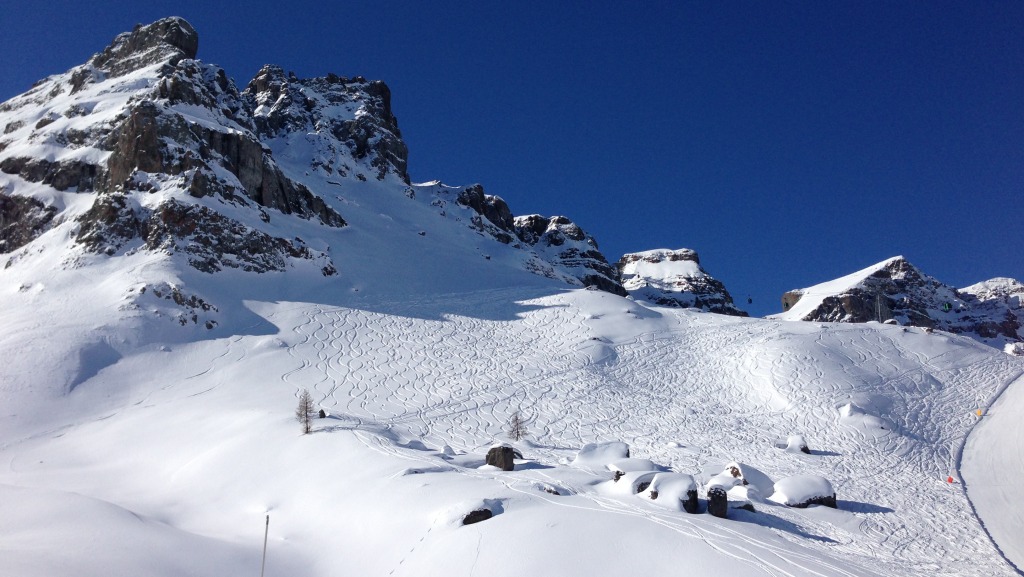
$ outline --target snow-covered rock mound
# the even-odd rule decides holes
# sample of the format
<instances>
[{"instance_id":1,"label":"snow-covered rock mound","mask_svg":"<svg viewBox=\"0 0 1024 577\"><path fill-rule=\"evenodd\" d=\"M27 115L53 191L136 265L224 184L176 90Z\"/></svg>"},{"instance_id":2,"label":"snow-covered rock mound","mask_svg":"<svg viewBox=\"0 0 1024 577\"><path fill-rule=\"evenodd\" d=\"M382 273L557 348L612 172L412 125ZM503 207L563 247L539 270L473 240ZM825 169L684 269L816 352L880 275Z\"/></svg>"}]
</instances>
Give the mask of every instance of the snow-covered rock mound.
<instances>
[{"instance_id":1,"label":"snow-covered rock mound","mask_svg":"<svg viewBox=\"0 0 1024 577\"><path fill-rule=\"evenodd\" d=\"M612 442L594 443L589 443L583 446L578 452L572 462L574 466L587 468L597 470L604 469L610 464L614 462L629 458L630 453L628 444L618 441L610 441Z\"/></svg>"},{"instance_id":2,"label":"snow-covered rock mound","mask_svg":"<svg viewBox=\"0 0 1024 577\"><path fill-rule=\"evenodd\" d=\"M1024 341L1024 310L1021 303L1024 296L1024 285L1012 279L995 279L958 290L923 273L901 256L897 256L838 279L810 287L787 292L782 298L783 313L772 316L779 319L823 322L886 322L966 334L999 348L1008 343Z\"/></svg>"},{"instance_id":3,"label":"snow-covered rock mound","mask_svg":"<svg viewBox=\"0 0 1024 577\"><path fill-rule=\"evenodd\" d=\"M654 501L659 505L674 510L681 510L691 513L696 513L698 505L697 484L692 476L684 473L664 472L656 474L651 480L650 485L639 495Z\"/></svg>"},{"instance_id":4,"label":"snow-covered rock mound","mask_svg":"<svg viewBox=\"0 0 1024 577\"><path fill-rule=\"evenodd\" d=\"M748 316L745 312L736 307L731 296L721 282L711 276L701 267L698 254L690 249L661 249L625 254L616 265L622 279L622 285L634 298L662 306L700 309L705 311L740 316Z\"/></svg>"},{"instance_id":5,"label":"snow-covered rock mound","mask_svg":"<svg viewBox=\"0 0 1024 577\"><path fill-rule=\"evenodd\" d=\"M775 483L773 493L768 499L787 506L801 508L816 504L836 508L836 494L831 483L823 477L814 475L799 475L785 478Z\"/></svg>"}]
</instances>

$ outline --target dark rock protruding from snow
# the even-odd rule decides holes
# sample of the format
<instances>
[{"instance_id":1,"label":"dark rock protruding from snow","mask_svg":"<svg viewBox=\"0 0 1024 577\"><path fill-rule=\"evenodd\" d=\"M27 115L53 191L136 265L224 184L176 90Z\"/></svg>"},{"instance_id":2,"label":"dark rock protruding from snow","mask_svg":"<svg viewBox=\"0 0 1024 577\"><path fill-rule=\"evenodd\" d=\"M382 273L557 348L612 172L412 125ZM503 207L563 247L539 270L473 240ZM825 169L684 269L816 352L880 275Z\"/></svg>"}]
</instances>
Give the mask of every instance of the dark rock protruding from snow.
<instances>
[{"instance_id":1,"label":"dark rock protruding from snow","mask_svg":"<svg viewBox=\"0 0 1024 577\"><path fill-rule=\"evenodd\" d=\"M0 193L0 254L12 252L34 240L47 229L57 212L56 208L44 206L40 201L28 197L10 196Z\"/></svg>"},{"instance_id":2,"label":"dark rock protruding from snow","mask_svg":"<svg viewBox=\"0 0 1024 577\"><path fill-rule=\"evenodd\" d=\"M173 66L182 59L193 59L197 56L199 38L197 33L190 23L179 17L169 17L144 26L139 24L130 32L119 34L105 50L93 56L89 64L113 77L117 77L153 64L166 62Z\"/></svg>"},{"instance_id":3,"label":"dark rock protruding from snow","mask_svg":"<svg viewBox=\"0 0 1024 577\"><path fill-rule=\"evenodd\" d=\"M493 512L488 509L478 509L467 514L463 519L463 525L469 525L487 520L493 517Z\"/></svg>"},{"instance_id":4,"label":"dark rock protruding from snow","mask_svg":"<svg viewBox=\"0 0 1024 577\"><path fill-rule=\"evenodd\" d=\"M701 267L698 254L694 250L684 248L675 250L662 249L626 254L616 264L624 288L636 299L650 302L662 306L700 309L709 312L738 316L748 316L746 312L736 307L731 296L722 283L711 276Z\"/></svg>"},{"instance_id":5,"label":"dark rock protruding from snow","mask_svg":"<svg viewBox=\"0 0 1024 577\"><path fill-rule=\"evenodd\" d=\"M383 81L368 81L363 77L347 78L332 74L319 78L300 79L271 64L262 68L243 92L252 110L258 135L265 140L281 139L284 143L298 137L307 145L312 144L314 153L309 160L312 169L321 171L325 176L366 178L365 172L380 181L392 173L403 183L409 184L407 169L408 151L391 108L391 92Z\"/></svg>"},{"instance_id":6,"label":"dark rock protruding from snow","mask_svg":"<svg viewBox=\"0 0 1024 577\"><path fill-rule=\"evenodd\" d=\"M782 298L783 313L776 318L821 322L887 322L964 334L998 347L1024 340L1024 285L1013 279L994 279L959 290L923 273L904 258L898 256L838 279L807 288L786 292Z\"/></svg>"},{"instance_id":7,"label":"dark rock protruding from snow","mask_svg":"<svg viewBox=\"0 0 1024 577\"><path fill-rule=\"evenodd\" d=\"M709 514L721 518L726 518L728 510L728 498L726 490L720 487L713 487L707 490L707 510Z\"/></svg>"},{"instance_id":8,"label":"dark rock protruding from snow","mask_svg":"<svg viewBox=\"0 0 1024 577\"><path fill-rule=\"evenodd\" d=\"M506 471L513 471L515 467L514 463L515 453L512 447L504 445L493 447L489 450L486 456L486 464L494 466Z\"/></svg>"},{"instance_id":9,"label":"dark rock protruding from snow","mask_svg":"<svg viewBox=\"0 0 1024 577\"><path fill-rule=\"evenodd\" d=\"M628 295L619 281L618 272L606 259L599 249L596 240L565 216L544 217L537 214L515 217L514 221L516 236L525 244L534 248L547 261L564 270L587 286L622 296Z\"/></svg>"}]
</instances>

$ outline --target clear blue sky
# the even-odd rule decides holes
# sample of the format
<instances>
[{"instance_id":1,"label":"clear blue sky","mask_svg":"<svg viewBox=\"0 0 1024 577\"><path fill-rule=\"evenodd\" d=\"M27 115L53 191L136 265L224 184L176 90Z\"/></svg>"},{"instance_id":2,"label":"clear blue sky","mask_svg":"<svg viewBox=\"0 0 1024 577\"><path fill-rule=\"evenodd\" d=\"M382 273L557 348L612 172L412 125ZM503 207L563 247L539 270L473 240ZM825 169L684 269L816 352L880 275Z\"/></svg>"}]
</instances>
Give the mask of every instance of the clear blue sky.
<instances>
[{"instance_id":1,"label":"clear blue sky","mask_svg":"<svg viewBox=\"0 0 1024 577\"><path fill-rule=\"evenodd\" d=\"M170 15L185 16L200 33L199 59L221 65L242 89L263 63L275 63L304 77L334 73L386 80L393 92L393 106L410 151L410 175L417 181L439 179L452 185L478 182L508 202L515 214L565 214L595 236L610 261L629 251L685 247L697 249L708 272L721 279L740 303L757 316L778 311L781 292L831 279L900 253L945 283L962 286L997 276L1024 277L1024 1L907 2L443 2L224 2L165 1L33 2L13 0L0 13L0 101L26 90L35 80L82 63L123 30Z\"/></svg>"}]
</instances>

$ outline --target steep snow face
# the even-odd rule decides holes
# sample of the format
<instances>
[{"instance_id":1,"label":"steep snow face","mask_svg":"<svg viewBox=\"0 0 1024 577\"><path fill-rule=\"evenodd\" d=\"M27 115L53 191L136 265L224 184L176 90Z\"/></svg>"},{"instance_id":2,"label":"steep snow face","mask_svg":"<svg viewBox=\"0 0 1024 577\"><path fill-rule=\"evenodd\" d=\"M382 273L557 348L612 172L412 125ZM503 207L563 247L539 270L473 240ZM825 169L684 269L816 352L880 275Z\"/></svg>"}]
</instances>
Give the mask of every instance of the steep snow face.
<instances>
[{"instance_id":1,"label":"steep snow face","mask_svg":"<svg viewBox=\"0 0 1024 577\"><path fill-rule=\"evenodd\" d=\"M353 177L362 180L372 177L382 181L390 176L405 184L409 184L407 169L408 152L391 109L389 88L382 81L369 81L361 77L350 79L331 74L321 78L299 79L293 75L286 75L280 67L269 65L262 68L243 93L250 103L260 137L274 149L276 156L307 164L307 168L329 178Z\"/></svg>"},{"instance_id":2,"label":"steep snow face","mask_svg":"<svg viewBox=\"0 0 1024 577\"><path fill-rule=\"evenodd\" d=\"M635 298L663 306L700 309L705 311L738 316L748 316L745 312L736 307L731 296L720 281L712 277L701 267L697 253L689 249L659 249L623 255L616 265L622 279L623 287Z\"/></svg>"},{"instance_id":3,"label":"steep snow face","mask_svg":"<svg viewBox=\"0 0 1024 577\"><path fill-rule=\"evenodd\" d=\"M893 322L904 325L925 327L966 334L998 348L1024 340L1021 318L1021 296L1024 292L1020 283L1012 279L996 279L977 284L959 291L923 273L899 255L830 282L788 292L782 298L784 312L772 317L787 320L842 322Z\"/></svg>"}]
</instances>

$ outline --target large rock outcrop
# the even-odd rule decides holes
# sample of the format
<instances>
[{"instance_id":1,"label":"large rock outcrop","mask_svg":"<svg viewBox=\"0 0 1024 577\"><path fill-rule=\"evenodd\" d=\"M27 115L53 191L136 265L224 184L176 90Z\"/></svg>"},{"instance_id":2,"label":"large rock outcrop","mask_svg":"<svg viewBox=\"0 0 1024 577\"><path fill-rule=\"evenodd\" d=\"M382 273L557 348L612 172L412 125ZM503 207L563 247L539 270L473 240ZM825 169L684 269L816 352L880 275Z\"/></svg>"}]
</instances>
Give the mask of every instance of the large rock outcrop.
<instances>
[{"instance_id":1,"label":"large rock outcrop","mask_svg":"<svg viewBox=\"0 0 1024 577\"><path fill-rule=\"evenodd\" d=\"M616 267L610 265L591 236L566 217L515 216L502 198L486 194L482 186L410 185L407 167L408 152L392 110L390 89L383 82L335 75L301 79L277 66L264 66L241 93L221 68L196 60L200 37L187 21L169 17L117 36L111 44L84 64L41 81L26 93L0 105L0 172L14 179L2 211L25 222L14 227L1 220L7 252L30 242L54 220L75 223L68 236L86 253L114 256L146 250L181 256L184 263L204 273L233 268L256 272L283 271L296 261L312 261L327 276L336 272L323 239L317 252L295 235L282 234L287 216L308 220L310 225L340 228L348 224L335 208L349 202L351 192L381 195L399 191L412 200L419 193L455 226L465 226L504 245L502 263L567 283L625 295ZM21 182L36 183L60 193L90 193L92 206L59 218L51 206L65 205L58 195L38 197L32 207L20 198ZM489 250L479 250L490 261Z\"/></svg>"},{"instance_id":2,"label":"large rock outcrop","mask_svg":"<svg viewBox=\"0 0 1024 577\"><path fill-rule=\"evenodd\" d=\"M514 218L514 226L516 234L520 241L536 250L548 261L568 271L586 286L591 287L622 296L628 295L620 283L617 270L609 264L599 249L596 240L568 218L561 216L546 217L534 214Z\"/></svg>"},{"instance_id":3,"label":"large rock outcrop","mask_svg":"<svg viewBox=\"0 0 1024 577\"><path fill-rule=\"evenodd\" d=\"M737 316L747 316L746 312L736 307L731 296L722 283L711 276L701 267L698 254L690 249L667 250L659 249L623 255L616 265L622 280L622 285L634 298L662 306L700 309L704 311Z\"/></svg>"},{"instance_id":4,"label":"large rock outcrop","mask_svg":"<svg viewBox=\"0 0 1024 577\"><path fill-rule=\"evenodd\" d=\"M36 238L46 230L57 212L55 208L46 206L39 201L28 197L10 196L0 192L0 254L9 253L27 244Z\"/></svg>"},{"instance_id":5,"label":"large rock outcrop","mask_svg":"<svg viewBox=\"0 0 1024 577\"><path fill-rule=\"evenodd\" d=\"M923 273L900 255L841 278L807 288L786 292L782 298L783 313L775 316L782 319L827 322L887 322L928 328L969 335L989 344L1001 347L1009 343L1024 341L1024 285L1012 279L994 279L959 290Z\"/></svg>"},{"instance_id":6,"label":"large rock outcrop","mask_svg":"<svg viewBox=\"0 0 1024 577\"><path fill-rule=\"evenodd\" d=\"M92 207L74 216L79 228L73 238L88 252L111 255L134 248L187 254L186 262L206 273L228 267L260 272L285 269L289 259L318 261L325 275L336 271L324 253L315 254L298 239L274 237L253 227L271 220L275 213L300 217L330 227L344 227L345 219L305 186L287 177L259 138L247 103L221 68L197 61L198 35L188 22L174 16L117 36L108 47L71 71L44 79L28 92L0 105L0 123L4 128L0 148L0 171L24 181L42 184L64 192L97 193ZM13 250L32 240L53 220L56 209L13 193L0 204L4 251ZM167 198L155 207L149 197L156 192Z\"/></svg>"},{"instance_id":7,"label":"large rock outcrop","mask_svg":"<svg viewBox=\"0 0 1024 577\"><path fill-rule=\"evenodd\" d=\"M296 138L314 149L309 159L311 168L327 176L354 176L365 179L368 173L378 180L384 180L390 173L408 185L407 162L408 152L391 107L391 92L383 81L367 81L364 77L347 78L332 74L319 78L300 79L277 66L267 65L262 68L247 87L244 94L251 109L259 136L273 145L276 139L287 145Z\"/></svg>"}]
</instances>

